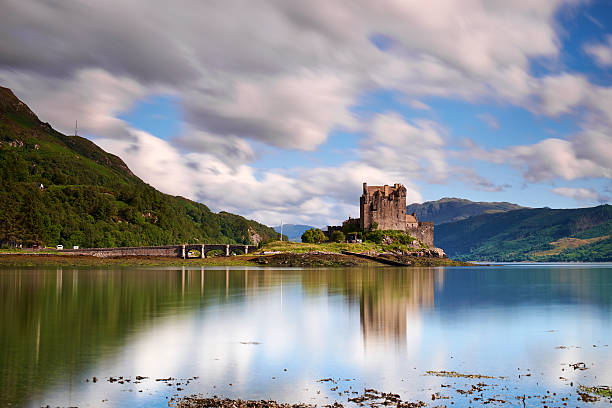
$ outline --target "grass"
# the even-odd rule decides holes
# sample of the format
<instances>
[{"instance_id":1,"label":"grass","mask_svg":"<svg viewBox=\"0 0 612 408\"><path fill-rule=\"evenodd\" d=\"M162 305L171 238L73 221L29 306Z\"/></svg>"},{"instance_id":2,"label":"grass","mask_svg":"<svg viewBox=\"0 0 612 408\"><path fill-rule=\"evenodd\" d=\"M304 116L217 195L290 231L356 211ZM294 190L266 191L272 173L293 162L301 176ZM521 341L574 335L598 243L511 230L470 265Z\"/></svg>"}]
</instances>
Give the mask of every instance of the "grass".
<instances>
[{"instance_id":1,"label":"grass","mask_svg":"<svg viewBox=\"0 0 612 408\"><path fill-rule=\"evenodd\" d=\"M580 385L579 390L580 390L587 393L597 395L602 397L611 398L612 398L612 388L608 386L602 386L588 387Z\"/></svg>"},{"instance_id":2,"label":"grass","mask_svg":"<svg viewBox=\"0 0 612 408\"><path fill-rule=\"evenodd\" d=\"M401 250L409 252L415 251L415 249L408 246L395 243L388 245L377 244L373 242L355 243L344 243L326 242L317 244L280 241L274 241L263 245L259 251L302 253L317 251L340 253L343 251L358 252L374 251L380 253L393 250Z\"/></svg>"},{"instance_id":3,"label":"grass","mask_svg":"<svg viewBox=\"0 0 612 408\"><path fill-rule=\"evenodd\" d=\"M52 248L48 248L37 250L31 250L19 248L0 248L0 253L1 255L6 254L28 254L32 253L53 254L58 253L58 251Z\"/></svg>"},{"instance_id":4,"label":"grass","mask_svg":"<svg viewBox=\"0 0 612 408\"><path fill-rule=\"evenodd\" d=\"M583 239L570 237L561 238L560 239L549 243L555 248L545 251L537 251L532 254L536 256L559 255L563 251L567 249L572 249L602 241L610 238L610 235L603 236Z\"/></svg>"},{"instance_id":5,"label":"grass","mask_svg":"<svg viewBox=\"0 0 612 408\"><path fill-rule=\"evenodd\" d=\"M258 264L249 260L254 257L251 255L241 255L229 257L222 257L201 259L197 258L190 259L186 259L163 257L131 257L109 258L101 258L85 256L57 255L31 256L22 256L17 253L13 255L0 255L0 266L19 267L54 266L72 266L95 267L133 267L140 266L144 267L167 266L254 266Z\"/></svg>"}]
</instances>

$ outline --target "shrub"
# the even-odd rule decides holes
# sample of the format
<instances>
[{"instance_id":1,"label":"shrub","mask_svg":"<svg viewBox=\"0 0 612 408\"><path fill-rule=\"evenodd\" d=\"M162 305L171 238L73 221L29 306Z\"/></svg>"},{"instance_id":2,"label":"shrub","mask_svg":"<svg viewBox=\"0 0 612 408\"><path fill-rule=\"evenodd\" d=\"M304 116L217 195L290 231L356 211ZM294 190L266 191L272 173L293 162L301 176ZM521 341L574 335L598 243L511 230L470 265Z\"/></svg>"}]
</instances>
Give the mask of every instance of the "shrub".
<instances>
[{"instance_id":1,"label":"shrub","mask_svg":"<svg viewBox=\"0 0 612 408\"><path fill-rule=\"evenodd\" d=\"M338 230L332 231L330 241L335 242L344 242L346 239L345 235L342 231Z\"/></svg>"},{"instance_id":2,"label":"shrub","mask_svg":"<svg viewBox=\"0 0 612 408\"><path fill-rule=\"evenodd\" d=\"M311 228L303 233L301 238L303 243L320 243L327 240L325 235L320 229L316 228Z\"/></svg>"},{"instance_id":3,"label":"shrub","mask_svg":"<svg viewBox=\"0 0 612 408\"><path fill-rule=\"evenodd\" d=\"M394 243L405 245L408 245L415 239L408 234L402 231L390 230L374 230L376 231L371 231L364 234L364 241L368 241L373 242L378 244L382 244L383 238L388 237L392 239Z\"/></svg>"}]
</instances>

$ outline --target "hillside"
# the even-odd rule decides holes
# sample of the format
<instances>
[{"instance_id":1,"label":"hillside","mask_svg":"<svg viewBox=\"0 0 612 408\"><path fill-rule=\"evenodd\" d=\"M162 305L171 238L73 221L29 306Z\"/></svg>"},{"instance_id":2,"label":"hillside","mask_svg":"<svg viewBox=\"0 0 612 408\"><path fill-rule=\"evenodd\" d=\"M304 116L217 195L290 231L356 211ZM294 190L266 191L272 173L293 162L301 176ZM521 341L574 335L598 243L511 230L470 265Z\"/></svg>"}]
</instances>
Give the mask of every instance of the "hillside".
<instances>
[{"instance_id":1,"label":"hillside","mask_svg":"<svg viewBox=\"0 0 612 408\"><path fill-rule=\"evenodd\" d=\"M7 88L0 87L0 245L19 245L30 246L34 244L94 247L178 244L186 242L253 243L259 239L268 240L278 236L272 228L230 213L214 213L204 205L190 200L161 193L135 176L120 158L104 151L87 139L76 136L66 136L54 130L49 124L41 122L34 113Z\"/></svg>"},{"instance_id":2,"label":"hillside","mask_svg":"<svg viewBox=\"0 0 612 408\"><path fill-rule=\"evenodd\" d=\"M283 235L287 237L291 241L297 242L301 242L301 237L303 233L307 230L311 228L316 228L308 225L288 224L283 224ZM281 226L275 226L274 229L277 233L281 232Z\"/></svg>"},{"instance_id":3,"label":"hillside","mask_svg":"<svg viewBox=\"0 0 612 408\"><path fill-rule=\"evenodd\" d=\"M569 209L551 209L545 208L517 210L491 214L482 214L460 221L442 224L436 227L435 240L436 246L443 248L449 257L461 260L506 261L612 261L612 205L602 205L591 208Z\"/></svg>"},{"instance_id":4,"label":"hillside","mask_svg":"<svg viewBox=\"0 0 612 408\"><path fill-rule=\"evenodd\" d=\"M432 221L435 225L462 220L477 215L485 213L494 213L515 210L525 208L519 205L506 202L474 202L466 199L452 198L443 198L436 201L430 201L419 204L411 204L407 206L407 214L416 213L417 217L420 221Z\"/></svg>"}]
</instances>

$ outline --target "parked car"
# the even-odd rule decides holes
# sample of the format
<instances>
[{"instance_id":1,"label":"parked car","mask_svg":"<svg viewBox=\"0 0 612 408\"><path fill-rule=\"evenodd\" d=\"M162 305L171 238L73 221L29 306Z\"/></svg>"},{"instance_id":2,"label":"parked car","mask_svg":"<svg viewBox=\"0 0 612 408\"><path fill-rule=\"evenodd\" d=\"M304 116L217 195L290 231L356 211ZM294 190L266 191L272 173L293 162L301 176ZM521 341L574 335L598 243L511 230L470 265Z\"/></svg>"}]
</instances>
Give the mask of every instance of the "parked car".
<instances>
[{"instance_id":1,"label":"parked car","mask_svg":"<svg viewBox=\"0 0 612 408\"><path fill-rule=\"evenodd\" d=\"M79 249L79 246L78 245L74 245L73 248L74 249Z\"/></svg>"},{"instance_id":2,"label":"parked car","mask_svg":"<svg viewBox=\"0 0 612 408\"><path fill-rule=\"evenodd\" d=\"M59 250L63 250L63 245L59 244L61 245L57 245L56 249Z\"/></svg>"}]
</instances>

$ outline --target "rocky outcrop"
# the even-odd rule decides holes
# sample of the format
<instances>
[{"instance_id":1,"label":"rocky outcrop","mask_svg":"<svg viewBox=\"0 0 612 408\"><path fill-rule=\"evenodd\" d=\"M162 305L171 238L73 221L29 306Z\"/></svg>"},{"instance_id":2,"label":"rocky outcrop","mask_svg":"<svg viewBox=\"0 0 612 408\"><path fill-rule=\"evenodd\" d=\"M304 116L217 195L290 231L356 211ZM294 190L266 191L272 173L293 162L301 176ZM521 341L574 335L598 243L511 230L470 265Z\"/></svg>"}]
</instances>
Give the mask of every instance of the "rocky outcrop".
<instances>
[{"instance_id":1,"label":"rocky outcrop","mask_svg":"<svg viewBox=\"0 0 612 408\"><path fill-rule=\"evenodd\" d=\"M248 232L250 240L251 241L253 245L259 245L259 244L262 240L261 236L252 228L250 227L248 227Z\"/></svg>"},{"instance_id":2,"label":"rocky outcrop","mask_svg":"<svg viewBox=\"0 0 612 408\"><path fill-rule=\"evenodd\" d=\"M448 258L444 251L443 249L434 247L432 248L424 249L421 251L414 252L410 255L414 256L421 257L444 258Z\"/></svg>"}]
</instances>

